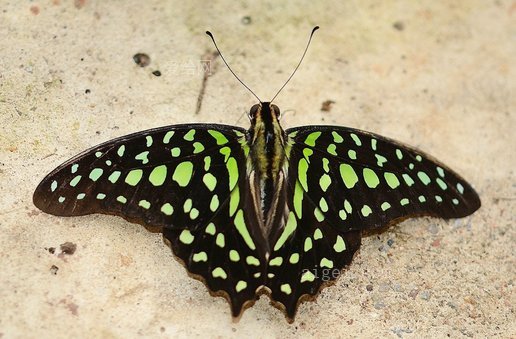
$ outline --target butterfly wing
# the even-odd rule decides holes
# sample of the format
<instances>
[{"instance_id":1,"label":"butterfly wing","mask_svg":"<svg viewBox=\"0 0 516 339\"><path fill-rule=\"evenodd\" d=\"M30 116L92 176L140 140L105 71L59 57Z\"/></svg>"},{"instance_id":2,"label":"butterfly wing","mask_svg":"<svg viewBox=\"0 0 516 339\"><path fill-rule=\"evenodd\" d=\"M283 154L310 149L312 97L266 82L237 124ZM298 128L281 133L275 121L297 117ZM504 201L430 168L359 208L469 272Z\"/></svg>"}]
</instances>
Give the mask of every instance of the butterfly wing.
<instances>
[{"instance_id":1,"label":"butterfly wing","mask_svg":"<svg viewBox=\"0 0 516 339\"><path fill-rule=\"evenodd\" d=\"M480 207L479 197L467 182L451 170L424 153L378 135L350 128L326 126L307 126L287 130L288 142L286 149L288 156L287 220L271 254L268 269L269 279L266 284L272 290L272 298L283 305L289 318L294 317L300 298L315 295L323 283L337 278L342 268L350 263L354 254L360 247L361 231L383 227L396 219L413 216L428 215L446 218L463 217L472 213Z\"/></svg>"},{"instance_id":2,"label":"butterfly wing","mask_svg":"<svg viewBox=\"0 0 516 339\"><path fill-rule=\"evenodd\" d=\"M189 271L204 281L212 292L222 294L230 300L233 314L238 316L246 302L255 300L255 290L262 282L264 254L260 252L260 234L256 232L257 214L244 193L248 191L246 173L247 146L245 142L245 130L231 126L190 124L170 126L145 131L115 139L95 147L69 160L46 176L36 189L33 199L35 205L44 212L61 216L71 216L95 213L113 214L147 226L161 227L175 254L182 260Z\"/></svg>"}]
</instances>

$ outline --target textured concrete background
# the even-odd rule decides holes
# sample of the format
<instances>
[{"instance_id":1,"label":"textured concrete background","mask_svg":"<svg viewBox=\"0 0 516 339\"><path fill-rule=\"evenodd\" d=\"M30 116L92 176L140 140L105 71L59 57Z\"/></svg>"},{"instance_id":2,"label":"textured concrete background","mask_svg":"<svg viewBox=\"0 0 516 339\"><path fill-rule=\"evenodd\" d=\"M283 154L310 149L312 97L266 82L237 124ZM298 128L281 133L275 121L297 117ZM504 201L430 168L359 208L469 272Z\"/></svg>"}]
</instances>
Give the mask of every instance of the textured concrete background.
<instances>
[{"instance_id":1,"label":"textured concrete background","mask_svg":"<svg viewBox=\"0 0 516 339\"><path fill-rule=\"evenodd\" d=\"M176 1L0 0L0 297L0 337L166 337L171 335L288 337L292 336L395 337L515 337L515 218L516 36L516 1L378 1L292 2ZM237 322L232 322L226 300L211 297L200 282L190 279L157 234L118 218L98 215L73 218L52 217L37 210L31 202L32 191L47 172L80 151L111 138L152 127L185 122L216 122L249 126L243 115L255 101L217 60L213 62L199 114L194 114L203 79L199 61L214 50L204 31L212 30L232 67L261 98L270 98L286 79L300 57L311 27L321 25L301 69L276 102L286 113L283 126L319 123L345 125L373 131L421 148L446 163L470 181L481 196L483 207L471 217L449 221L427 218L408 220L379 235L367 237L353 264L333 286L324 290L316 302L301 304L295 323L288 325L280 311L270 306L265 295ZM153 60L147 68L137 67L131 57L138 52L148 53ZM62 253L60 246L68 241L78 246L73 254ZM330 112L320 111L323 101L335 100ZM160 78L151 72L161 70Z\"/></svg>"}]
</instances>

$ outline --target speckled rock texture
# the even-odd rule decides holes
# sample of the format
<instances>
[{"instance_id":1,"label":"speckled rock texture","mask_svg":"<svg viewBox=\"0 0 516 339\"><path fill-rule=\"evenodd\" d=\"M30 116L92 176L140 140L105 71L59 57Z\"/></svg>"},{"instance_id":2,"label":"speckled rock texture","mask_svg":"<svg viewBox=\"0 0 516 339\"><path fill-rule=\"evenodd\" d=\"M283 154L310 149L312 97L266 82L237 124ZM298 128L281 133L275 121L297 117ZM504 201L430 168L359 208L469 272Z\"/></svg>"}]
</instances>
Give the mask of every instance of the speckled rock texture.
<instances>
[{"instance_id":1,"label":"speckled rock texture","mask_svg":"<svg viewBox=\"0 0 516 339\"><path fill-rule=\"evenodd\" d=\"M0 264L0 338L259 337L512 337L516 336L514 311L516 160L516 2L512 1L291 1L245 2L223 1L116 1L62 0L16 1L0 0ZM128 133L169 124L193 122L213 122L249 126L245 114L256 100L231 76L218 57L210 62L211 77L204 77L203 69L215 50L203 31L211 29L231 66L261 98L270 98L282 85L298 61L312 26L321 26L297 75L275 101L285 113L282 122L285 127L317 123L349 126L372 131L407 143L430 153L463 175L477 190L484 206L470 217L447 221L429 218L409 219L380 234L366 237L352 265L333 286L323 290L317 301L301 304L295 323L289 325L265 295L235 323L225 299L211 297L201 282L190 278L162 241L161 235L115 217L95 215L65 219L44 214L32 205L32 192L45 174L70 157L91 146ZM132 58L137 53L147 53L151 64L140 68Z\"/></svg>"}]
</instances>

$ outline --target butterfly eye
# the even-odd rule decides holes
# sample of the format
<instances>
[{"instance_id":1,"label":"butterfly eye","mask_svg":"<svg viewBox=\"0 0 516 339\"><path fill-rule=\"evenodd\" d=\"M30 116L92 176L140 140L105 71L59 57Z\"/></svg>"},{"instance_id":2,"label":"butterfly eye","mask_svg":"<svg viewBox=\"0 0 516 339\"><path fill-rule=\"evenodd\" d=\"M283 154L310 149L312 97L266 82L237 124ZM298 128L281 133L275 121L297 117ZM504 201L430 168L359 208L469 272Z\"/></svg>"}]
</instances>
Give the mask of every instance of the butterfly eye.
<instances>
[{"instance_id":1,"label":"butterfly eye","mask_svg":"<svg viewBox=\"0 0 516 339\"><path fill-rule=\"evenodd\" d=\"M255 118L258 111L260 107L260 104L256 104L252 106L250 110L249 116L252 120L253 119Z\"/></svg>"},{"instance_id":2,"label":"butterfly eye","mask_svg":"<svg viewBox=\"0 0 516 339\"><path fill-rule=\"evenodd\" d=\"M272 103L271 108L273 111L276 117L279 119L281 114L280 111L279 107L273 104Z\"/></svg>"}]
</instances>

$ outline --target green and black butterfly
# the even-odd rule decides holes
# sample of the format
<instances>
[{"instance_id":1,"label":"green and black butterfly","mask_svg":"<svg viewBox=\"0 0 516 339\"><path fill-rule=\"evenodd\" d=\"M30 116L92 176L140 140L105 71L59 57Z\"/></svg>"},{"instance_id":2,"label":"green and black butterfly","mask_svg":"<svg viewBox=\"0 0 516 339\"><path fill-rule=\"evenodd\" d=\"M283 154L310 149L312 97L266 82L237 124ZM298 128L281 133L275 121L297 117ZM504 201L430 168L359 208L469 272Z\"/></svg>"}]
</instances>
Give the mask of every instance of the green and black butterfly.
<instances>
[{"instance_id":1,"label":"green and black butterfly","mask_svg":"<svg viewBox=\"0 0 516 339\"><path fill-rule=\"evenodd\" d=\"M189 272L204 282L212 293L225 296L230 303L233 316L237 317L263 293L269 294L274 303L284 310L289 321L293 320L300 300L315 296L325 282L336 279L344 267L349 265L360 246L362 231L380 228L399 218L424 215L446 218L465 217L480 208L479 197L467 182L447 167L424 153L381 136L352 128L329 126L306 126L283 130L279 123L280 109L269 102L261 102L252 107L249 114L251 125L249 130L233 126L210 124L189 124L168 126L139 132L109 141L77 155L57 168L45 177L34 193L34 204L43 211L57 216L75 216L96 213L113 214L143 225L161 227L164 236L170 243L174 254L183 261Z\"/></svg>"}]
</instances>

